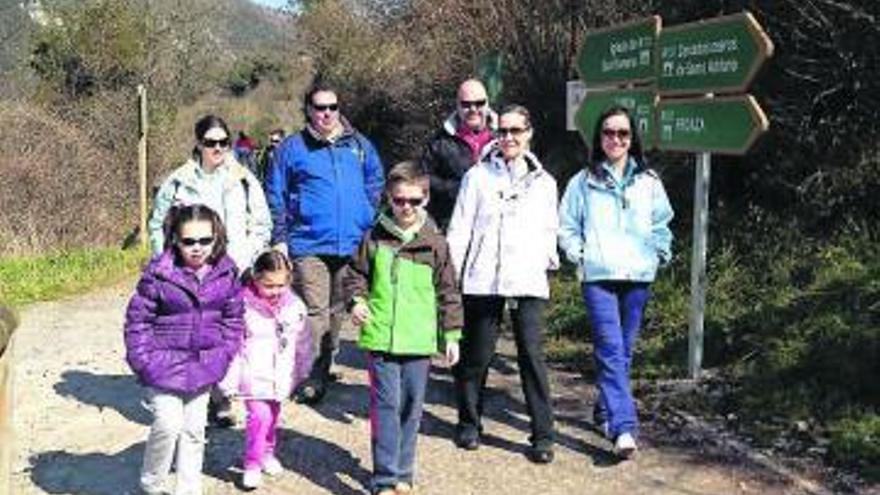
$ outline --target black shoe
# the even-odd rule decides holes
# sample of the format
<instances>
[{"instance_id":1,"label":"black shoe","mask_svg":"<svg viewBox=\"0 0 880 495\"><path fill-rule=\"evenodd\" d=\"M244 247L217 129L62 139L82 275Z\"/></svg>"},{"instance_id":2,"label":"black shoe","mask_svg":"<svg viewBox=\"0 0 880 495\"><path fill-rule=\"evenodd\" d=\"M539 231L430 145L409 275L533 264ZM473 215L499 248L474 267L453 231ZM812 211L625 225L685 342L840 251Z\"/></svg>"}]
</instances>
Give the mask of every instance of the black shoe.
<instances>
[{"instance_id":1,"label":"black shoe","mask_svg":"<svg viewBox=\"0 0 880 495\"><path fill-rule=\"evenodd\" d=\"M462 449L466 450L473 451L478 449L480 444L479 440L479 436L476 432L468 431L462 431L456 435L455 442L456 446Z\"/></svg>"},{"instance_id":2,"label":"black shoe","mask_svg":"<svg viewBox=\"0 0 880 495\"><path fill-rule=\"evenodd\" d=\"M548 447L532 447L529 451L527 455L529 459L534 463L539 464L547 464L551 463L554 459L554 453L551 447L547 446Z\"/></svg>"},{"instance_id":3,"label":"black shoe","mask_svg":"<svg viewBox=\"0 0 880 495\"><path fill-rule=\"evenodd\" d=\"M231 403L227 400L217 402L209 401L208 414L208 426L216 428L232 428L236 423L235 418L231 409Z\"/></svg>"},{"instance_id":4,"label":"black shoe","mask_svg":"<svg viewBox=\"0 0 880 495\"><path fill-rule=\"evenodd\" d=\"M326 394L326 386L319 381L310 379L305 381L294 393L294 401L301 404L314 405L320 402Z\"/></svg>"}]
</instances>

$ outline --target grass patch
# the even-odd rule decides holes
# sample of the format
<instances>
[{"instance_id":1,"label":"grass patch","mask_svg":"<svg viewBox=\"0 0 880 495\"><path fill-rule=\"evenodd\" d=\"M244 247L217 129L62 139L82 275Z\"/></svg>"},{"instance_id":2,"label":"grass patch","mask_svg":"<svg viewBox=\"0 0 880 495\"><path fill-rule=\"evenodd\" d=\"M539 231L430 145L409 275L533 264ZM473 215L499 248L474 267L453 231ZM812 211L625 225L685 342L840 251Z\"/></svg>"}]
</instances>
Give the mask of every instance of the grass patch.
<instances>
[{"instance_id":1,"label":"grass patch","mask_svg":"<svg viewBox=\"0 0 880 495\"><path fill-rule=\"evenodd\" d=\"M20 307L31 302L50 300L88 290L119 281L138 273L148 256L147 250L121 250L117 248L100 248L98 249L80 249L39 256L27 257L0 258L0 300L14 307Z\"/></svg>"}]
</instances>

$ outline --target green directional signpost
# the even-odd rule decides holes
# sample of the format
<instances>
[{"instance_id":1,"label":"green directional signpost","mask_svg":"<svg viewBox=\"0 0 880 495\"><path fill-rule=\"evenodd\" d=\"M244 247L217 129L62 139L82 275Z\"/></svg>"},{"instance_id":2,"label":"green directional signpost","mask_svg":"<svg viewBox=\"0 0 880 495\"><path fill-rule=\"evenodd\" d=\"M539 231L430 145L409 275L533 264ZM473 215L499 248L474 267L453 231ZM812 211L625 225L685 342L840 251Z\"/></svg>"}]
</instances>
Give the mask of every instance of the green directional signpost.
<instances>
[{"instance_id":1,"label":"green directional signpost","mask_svg":"<svg viewBox=\"0 0 880 495\"><path fill-rule=\"evenodd\" d=\"M591 88L649 81L655 78L655 54L654 45L661 26L660 16L654 16L646 19L592 31L587 34L577 58L577 68L586 87Z\"/></svg>"},{"instance_id":2,"label":"green directional signpost","mask_svg":"<svg viewBox=\"0 0 880 495\"><path fill-rule=\"evenodd\" d=\"M634 118L634 123L643 137L643 145L647 148L654 147L654 118L656 93L651 89L637 89L633 90L612 90L587 92L584 102L575 115L575 122L577 128L586 142L590 144L594 134L596 122L603 111L612 106L624 106L630 110Z\"/></svg>"},{"instance_id":3,"label":"green directional signpost","mask_svg":"<svg viewBox=\"0 0 880 495\"><path fill-rule=\"evenodd\" d=\"M773 43L750 13L735 14L661 29L661 20L658 16L587 33L576 64L587 93L575 115L576 127L590 147L598 115L613 104L630 108L646 148L697 153L694 207L693 248L691 272L691 310L689 326L689 372L694 379L699 377L702 360L705 296L707 284L706 261L711 153L746 154L757 138L769 128L769 121L753 97L744 93L760 69L773 53Z\"/></svg>"},{"instance_id":4,"label":"green directional signpost","mask_svg":"<svg viewBox=\"0 0 880 495\"><path fill-rule=\"evenodd\" d=\"M657 76L658 91L662 96L689 94L720 93L733 93L745 91L749 84L765 61L772 55L773 44L750 13L744 13L666 28L660 35L658 43L659 69Z\"/></svg>"},{"instance_id":5,"label":"green directional signpost","mask_svg":"<svg viewBox=\"0 0 880 495\"><path fill-rule=\"evenodd\" d=\"M736 96L717 98L664 99L657 106L658 124L657 147L662 150L707 152L743 155L759 136L769 128L769 121L753 97L749 95Z\"/></svg>"}]
</instances>

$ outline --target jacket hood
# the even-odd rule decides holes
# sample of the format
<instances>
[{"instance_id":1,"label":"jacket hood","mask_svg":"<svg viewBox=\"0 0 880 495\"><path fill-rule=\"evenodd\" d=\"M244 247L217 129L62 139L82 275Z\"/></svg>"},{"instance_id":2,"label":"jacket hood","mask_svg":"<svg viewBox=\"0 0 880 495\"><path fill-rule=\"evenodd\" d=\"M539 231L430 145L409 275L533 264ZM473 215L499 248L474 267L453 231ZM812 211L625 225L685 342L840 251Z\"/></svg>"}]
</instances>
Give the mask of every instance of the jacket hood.
<instances>
[{"instance_id":1,"label":"jacket hood","mask_svg":"<svg viewBox=\"0 0 880 495\"><path fill-rule=\"evenodd\" d=\"M459 123L460 120L457 111L453 111L445 120L442 127L444 131L451 136L456 136ZM488 129L492 130L496 129L499 117L497 113L488 106L487 111L486 126L487 124Z\"/></svg>"},{"instance_id":2,"label":"jacket hood","mask_svg":"<svg viewBox=\"0 0 880 495\"><path fill-rule=\"evenodd\" d=\"M492 165L496 167L505 167L505 161L500 150L497 145L497 141L492 141L485 149L480 158L479 162L484 162ZM535 154L531 150L526 150L522 156L528 166L529 174L544 172L544 168L542 164Z\"/></svg>"},{"instance_id":3,"label":"jacket hood","mask_svg":"<svg viewBox=\"0 0 880 495\"><path fill-rule=\"evenodd\" d=\"M283 308L289 305L293 299L293 295L290 289L285 289L280 295L278 302L274 305L259 295L253 281L245 285L242 291L242 295L247 306L268 317L273 317Z\"/></svg>"}]
</instances>

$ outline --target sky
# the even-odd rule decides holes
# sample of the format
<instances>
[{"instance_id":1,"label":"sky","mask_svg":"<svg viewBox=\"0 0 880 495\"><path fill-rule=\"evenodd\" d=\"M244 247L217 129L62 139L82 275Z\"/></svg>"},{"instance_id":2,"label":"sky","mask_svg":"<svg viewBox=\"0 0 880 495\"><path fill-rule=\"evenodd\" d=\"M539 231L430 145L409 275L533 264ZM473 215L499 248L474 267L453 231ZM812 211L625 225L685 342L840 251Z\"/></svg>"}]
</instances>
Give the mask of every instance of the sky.
<instances>
[{"instance_id":1,"label":"sky","mask_svg":"<svg viewBox=\"0 0 880 495\"><path fill-rule=\"evenodd\" d=\"M282 7L287 5L288 0L250 0L255 3L271 7Z\"/></svg>"}]
</instances>

